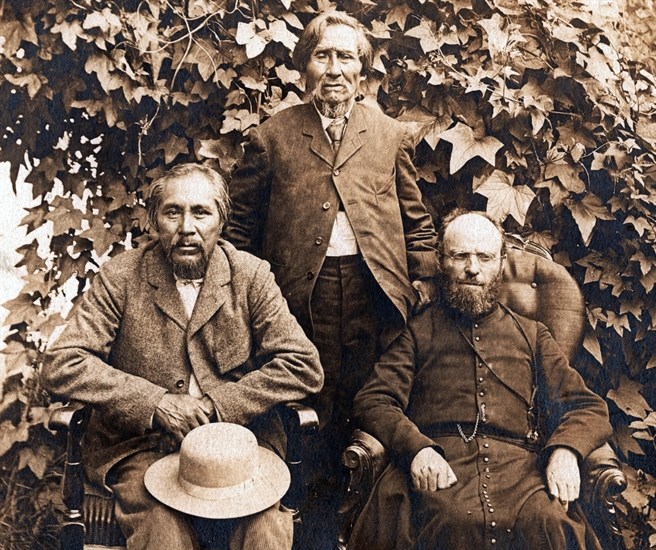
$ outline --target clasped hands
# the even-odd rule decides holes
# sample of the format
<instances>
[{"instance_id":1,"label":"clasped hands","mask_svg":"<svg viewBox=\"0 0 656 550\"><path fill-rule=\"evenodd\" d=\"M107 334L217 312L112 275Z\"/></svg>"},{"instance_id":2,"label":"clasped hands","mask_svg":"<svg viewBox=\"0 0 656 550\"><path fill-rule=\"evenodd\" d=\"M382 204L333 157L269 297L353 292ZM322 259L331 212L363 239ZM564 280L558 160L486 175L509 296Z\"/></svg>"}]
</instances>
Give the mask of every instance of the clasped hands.
<instances>
[{"instance_id":1,"label":"clasped hands","mask_svg":"<svg viewBox=\"0 0 656 550\"><path fill-rule=\"evenodd\" d=\"M200 398L193 397L187 394L177 394L165 393L155 408L153 419L153 425L169 434L179 443L192 429L210 422L215 416L215 410L211 400L207 395Z\"/></svg>"},{"instance_id":2,"label":"clasped hands","mask_svg":"<svg viewBox=\"0 0 656 550\"><path fill-rule=\"evenodd\" d=\"M576 454L568 448L558 446L551 454L546 469L546 476L549 493L560 501L566 510L569 504L578 498L580 489L580 473ZM426 447L416 454L411 464L410 471L412 481L416 489L430 491L435 491L449 488L457 482L456 476L447 461L434 448Z\"/></svg>"}]
</instances>

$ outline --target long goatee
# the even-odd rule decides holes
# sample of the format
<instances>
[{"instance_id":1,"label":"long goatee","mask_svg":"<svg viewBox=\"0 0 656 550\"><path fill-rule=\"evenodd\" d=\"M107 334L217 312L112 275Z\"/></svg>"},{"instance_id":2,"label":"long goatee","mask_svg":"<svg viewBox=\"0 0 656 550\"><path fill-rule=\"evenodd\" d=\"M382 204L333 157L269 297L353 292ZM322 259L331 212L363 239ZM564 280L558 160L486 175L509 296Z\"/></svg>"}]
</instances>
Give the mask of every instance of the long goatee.
<instances>
[{"instance_id":1,"label":"long goatee","mask_svg":"<svg viewBox=\"0 0 656 550\"><path fill-rule=\"evenodd\" d=\"M348 112L351 104L350 100L345 102L334 104L330 104L323 102L319 99L317 90L316 89L311 93L312 100L320 113L325 117L334 119L344 117Z\"/></svg>"}]
</instances>

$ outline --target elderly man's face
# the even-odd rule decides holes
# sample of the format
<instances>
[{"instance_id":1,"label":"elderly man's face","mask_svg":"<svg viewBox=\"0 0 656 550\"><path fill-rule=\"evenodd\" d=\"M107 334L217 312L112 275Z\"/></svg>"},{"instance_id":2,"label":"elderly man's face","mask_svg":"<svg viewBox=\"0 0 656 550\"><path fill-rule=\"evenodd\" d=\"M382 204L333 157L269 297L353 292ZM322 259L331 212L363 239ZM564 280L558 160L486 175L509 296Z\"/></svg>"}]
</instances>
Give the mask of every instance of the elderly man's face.
<instances>
[{"instance_id":1,"label":"elderly man's face","mask_svg":"<svg viewBox=\"0 0 656 550\"><path fill-rule=\"evenodd\" d=\"M324 103L331 107L350 102L357 94L360 82L365 78L361 75L362 67L358 51L358 30L345 25L331 25L326 27L320 40L312 52L306 67L306 85L308 90L313 91L314 96L319 102Z\"/></svg>"},{"instance_id":2,"label":"elderly man's face","mask_svg":"<svg viewBox=\"0 0 656 550\"><path fill-rule=\"evenodd\" d=\"M157 223L159 238L176 274L180 277L193 279L202 278L205 274L210 256L219 238L222 227L212 184L201 174L192 174L174 179L165 186L157 214Z\"/></svg>"},{"instance_id":3,"label":"elderly man's face","mask_svg":"<svg viewBox=\"0 0 656 550\"><path fill-rule=\"evenodd\" d=\"M476 214L466 214L455 219L447 228L444 236L443 251L441 261L444 298L451 307L470 317L476 318L489 312L494 306L499 292L503 270L503 260L501 256L502 238L495 226L488 219Z\"/></svg>"}]
</instances>

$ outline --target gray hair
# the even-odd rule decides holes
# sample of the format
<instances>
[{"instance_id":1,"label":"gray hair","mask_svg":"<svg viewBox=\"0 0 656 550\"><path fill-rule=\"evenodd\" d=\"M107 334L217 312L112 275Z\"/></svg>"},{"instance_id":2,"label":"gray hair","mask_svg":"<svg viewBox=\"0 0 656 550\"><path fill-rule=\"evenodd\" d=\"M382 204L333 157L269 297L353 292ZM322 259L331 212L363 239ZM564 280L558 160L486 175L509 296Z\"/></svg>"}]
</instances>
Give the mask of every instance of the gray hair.
<instances>
[{"instance_id":1,"label":"gray hair","mask_svg":"<svg viewBox=\"0 0 656 550\"><path fill-rule=\"evenodd\" d=\"M231 207L231 202L229 197L227 184L222 176L215 170L205 165L198 163L184 163L176 166L151 183L146 204L148 219L152 227L157 231L157 216L164 190L167 185L176 179L189 176L194 174L202 176L210 183L214 192L214 199L218 210L221 228L227 222L230 215Z\"/></svg>"},{"instance_id":2,"label":"gray hair","mask_svg":"<svg viewBox=\"0 0 656 550\"><path fill-rule=\"evenodd\" d=\"M331 10L322 13L310 21L304 30L294 50L292 58L296 68L305 73L307 64L314 49L319 42L326 28L333 25L344 25L352 28L356 30L358 34L358 53L362 66L362 73L365 75L371 71L373 64L373 50L367 34L367 30L358 20L344 12Z\"/></svg>"}]
</instances>

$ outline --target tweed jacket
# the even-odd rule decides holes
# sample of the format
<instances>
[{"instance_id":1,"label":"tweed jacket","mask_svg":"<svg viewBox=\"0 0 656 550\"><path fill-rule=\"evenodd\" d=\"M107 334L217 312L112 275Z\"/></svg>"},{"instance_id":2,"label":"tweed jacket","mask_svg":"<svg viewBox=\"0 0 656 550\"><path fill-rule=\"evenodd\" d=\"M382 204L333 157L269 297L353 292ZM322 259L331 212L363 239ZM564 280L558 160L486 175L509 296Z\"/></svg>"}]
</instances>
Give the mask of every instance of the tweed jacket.
<instances>
[{"instance_id":1,"label":"tweed jacket","mask_svg":"<svg viewBox=\"0 0 656 550\"><path fill-rule=\"evenodd\" d=\"M416 298L409 281L432 276L437 272L436 237L431 218L422 204L412 160L413 142L403 125L374 108L357 102L353 107L337 156L333 151L313 103L291 107L275 115L251 132L242 163L235 173L229 186L234 209L224 235L238 248L248 250L268 260L290 308L311 335L310 299L316 277L324 261L334 222L341 202L352 226L364 260L378 283L405 320Z\"/></svg>"},{"instance_id":2,"label":"tweed jacket","mask_svg":"<svg viewBox=\"0 0 656 550\"><path fill-rule=\"evenodd\" d=\"M254 426L279 403L302 399L322 389L323 375L317 352L289 311L266 263L220 240L212 255L192 316L188 319L178 292L172 270L158 241L121 254L102 266L89 289L72 312L64 331L48 351L43 369L43 383L53 394L91 404L95 410L83 448L91 480L101 483L111 466L132 453L157 446L162 435L150 428L155 407L165 393L188 393L192 371L203 393L211 398L222 421ZM261 426L259 436L267 437L267 426ZM269 441L277 449L281 441Z\"/></svg>"}]
</instances>

